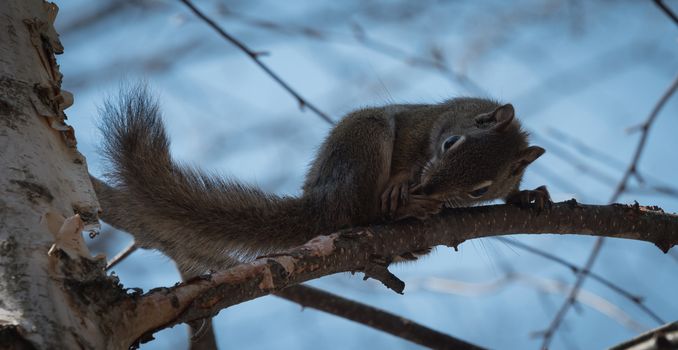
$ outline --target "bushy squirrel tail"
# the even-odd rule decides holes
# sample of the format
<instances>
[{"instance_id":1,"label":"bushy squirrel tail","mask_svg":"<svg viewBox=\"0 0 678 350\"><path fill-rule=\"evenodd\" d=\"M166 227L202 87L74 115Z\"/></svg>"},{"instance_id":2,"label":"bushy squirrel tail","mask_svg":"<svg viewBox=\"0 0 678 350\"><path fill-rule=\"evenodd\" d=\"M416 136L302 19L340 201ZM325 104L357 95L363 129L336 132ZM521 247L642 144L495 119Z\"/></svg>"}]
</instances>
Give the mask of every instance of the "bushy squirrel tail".
<instances>
[{"instance_id":1,"label":"bushy squirrel tail","mask_svg":"<svg viewBox=\"0 0 678 350\"><path fill-rule=\"evenodd\" d=\"M170 143L165 130L157 102L149 94L145 86L139 85L122 91L118 98L105 103L101 110L103 118L101 127L104 137L103 152L110 166L107 176L111 186L93 179L104 212L103 219L114 226L130 232L140 246L159 249L185 268L199 270L216 269L231 266L235 260L245 259L302 244L319 233L309 210L309 205L302 198L281 197L263 192L258 188L205 173L196 168L181 165L172 160L169 150Z\"/></svg>"}]
</instances>

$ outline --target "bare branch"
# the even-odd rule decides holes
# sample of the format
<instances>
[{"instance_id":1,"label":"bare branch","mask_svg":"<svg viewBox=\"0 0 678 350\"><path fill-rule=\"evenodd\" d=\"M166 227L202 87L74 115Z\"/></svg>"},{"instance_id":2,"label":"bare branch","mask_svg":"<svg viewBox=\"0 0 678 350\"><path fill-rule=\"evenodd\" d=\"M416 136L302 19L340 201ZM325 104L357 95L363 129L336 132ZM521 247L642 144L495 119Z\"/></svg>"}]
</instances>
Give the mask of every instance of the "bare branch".
<instances>
[{"instance_id":1,"label":"bare branch","mask_svg":"<svg viewBox=\"0 0 678 350\"><path fill-rule=\"evenodd\" d=\"M133 242L132 242L109 261L108 262L105 269L108 271L137 250L138 246Z\"/></svg>"},{"instance_id":2,"label":"bare branch","mask_svg":"<svg viewBox=\"0 0 678 350\"><path fill-rule=\"evenodd\" d=\"M303 307L309 307L351 320L427 347L439 349L445 348L464 349L483 349L474 345L434 330L403 317L392 314L383 310L312 287L304 285L294 285L279 291L274 295L299 304ZM213 341L214 335L212 329L212 322L208 318L189 322L193 333L191 346L192 350L200 349L201 342L207 342L207 349ZM108 263L106 270L111 268L134 252L138 250L138 246L132 243L117 255ZM191 279L183 277L185 281ZM194 343L197 339L198 343Z\"/></svg>"},{"instance_id":3,"label":"bare branch","mask_svg":"<svg viewBox=\"0 0 678 350\"><path fill-rule=\"evenodd\" d=\"M621 170L627 168L627 164L623 162L611 155L589 146L577 138L567 134L561 130L553 128L548 128L547 133L551 136L548 140L554 140L575 150L582 156L603 164L613 169ZM647 181L641 184L644 188L638 188L630 190L627 185L626 193L647 193L645 194L655 193L678 197L678 189L664 183L650 174L643 174L642 177L643 178L657 184L648 184ZM635 177L641 178L637 168ZM640 129L642 124L637 127Z\"/></svg>"},{"instance_id":4,"label":"bare branch","mask_svg":"<svg viewBox=\"0 0 678 350\"><path fill-rule=\"evenodd\" d=\"M561 281L555 280L508 271L505 275L491 281L485 282L468 282L436 277L424 278L419 282L419 288L429 291L467 296L479 296L496 293L512 284L523 284L532 288L541 293L569 294L571 287L570 285ZM582 288L577 302L588 306L632 331L641 332L649 328L637 322L633 318L612 302L593 292ZM418 287L416 283L414 287Z\"/></svg>"},{"instance_id":5,"label":"bare branch","mask_svg":"<svg viewBox=\"0 0 678 350\"><path fill-rule=\"evenodd\" d=\"M126 58L116 59L109 63L90 70L82 70L78 72L68 82L69 87L76 89L83 89L95 85L100 84L105 81L112 81L118 79L121 70L139 75L167 73L178 66L182 61L197 51L205 52L205 43L200 37L196 37L180 42L176 43L155 51L151 54L145 57L138 56L131 58Z\"/></svg>"},{"instance_id":6,"label":"bare branch","mask_svg":"<svg viewBox=\"0 0 678 350\"><path fill-rule=\"evenodd\" d=\"M318 237L304 245L272 257L267 257L173 287L154 290L129 303L128 308L136 309L135 315L126 326L130 343L144 335L175 324L212 316L223 308L278 291L288 286L338 272L362 271L378 257L388 260L411 251L418 251L436 245L456 246L467 239L517 233L539 233L584 234L642 240L651 242L665 251L678 243L678 215L665 213L656 207L629 206L616 204L604 206L582 205L569 201L554 204L551 210L539 214L534 210L526 210L508 205L498 205L468 208L449 209L425 221L407 220L383 226L377 226Z\"/></svg>"},{"instance_id":7,"label":"bare branch","mask_svg":"<svg viewBox=\"0 0 678 350\"><path fill-rule=\"evenodd\" d=\"M630 177L638 174L638 164L646 143L650 128L658 115L666 103L678 88L678 75L657 102L647 118L640 128L641 132L641 136L632 159L609 202L615 202L626 191ZM544 337L542 349L547 349L551 341L553 336L557 331L569 309L574 305L579 290L588 275L583 271L589 271L599 254L605 238L601 236L596 241L587 260L584 269L577 274L577 279L570 294L561 307L552 321L548 329L543 333Z\"/></svg>"},{"instance_id":8,"label":"bare branch","mask_svg":"<svg viewBox=\"0 0 678 350\"><path fill-rule=\"evenodd\" d=\"M469 344L465 347L459 346L466 343L460 340L428 328L405 318L393 315L381 310L313 288L302 285L298 285L278 292L276 296L298 303L304 307L310 307L358 322L361 322L370 327L382 330L398 337L433 348L442 348L441 344L451 344L453 348L475 349ZM196 342L192 340L191 348L196 350L205 345L208 349L213 340L212 321L208 318L188 322ZM109 262L107 270L137 250L137 245L131 244ZM110 225L123 230L130 230L121 222L117 221L116 216L104 211L101 215L102 219ZM115 191L115 189L94 177L90 177L99 196L105 191ZM183 281L187 281L198 276L185 272L179 265ZM101 202L106 207L113 206L111 203ZM382 266L383 273L387 273L386 266ZM402 291L403 286L393 287Z\"/></svg>"},{"instance_id":9,"label":"bare branch","mask_svg":"<svg viewBox=\"0 0 678 350\"><path fill-rule=\"evenodd\" d=\"M614 169L623 169L627 167L626 162L620 160L611 155L604 152L594 147L589 146L581 140L573 136L566 133L562 130L552 127L548 127L546 131L549 136L549 139L555 140L572 148L583 156L596 161Z\"/></svg>"},{"instance_id":10,"label":"bare branch","mask_svg":"<svg viewBox=\"0 0 678 350\"><path fill-rule=\"evenodd\" d=\"M549 154L553 154L581 172L583 175L587 175L601 184L605 186L609 186L614 183L614 178L610 175L602 171L593 165L584 162L567 150L551 141L549 137L542 137L535 133L531 133L532 138L534 138L535 142L549 150Z\"/></svg>"},{"instance_id":11,"label":"bare branch","mask_svg":"<svg viewBox=\"0 0 678 350\"><path fill-rule=\"evenodd\" d=\"M380 309L351 300L308 286L297 285L280 290L276 295L304 306L313 308L333 314L371 327L427 347L435 349L482 349L477 346L449 336L445 334L428 328L415 322Z\"/></svg>"},{"instance_id":12,"label":"bare branch","mask_svg":"<svg viewBox=\"0 0 678 350\"><path fill-rule=\"evenodd\" d=\"M665 4L664 4L662 0L654 0L654 3L672 20L677 26L678 24L678 16Z\"/></svg>"},{"instance_id":13,"label":"bare branch","mask_svg":"<svg viewBox=\"0 0 678 350\"><path fill-rule=\"evenodd\" d=\"M257 52L252 50L239 40L228 33L215 22L196 7L193 4L190 0L181 0L192 12L217 32L225 39L234 45L248 56L268 75L285 90L295 98L301 108L307 107L318 116L330 124L334 124L334 121L330 117L304 98L286 82L281 78L259 59L262 54L261 52Z\"/></svg>"},{"instance_id":14,"label":"bare branch","mask_svg":"<svg viewBox=\"0 0 678 350\"><path fill-rule=\"evenodd\" d=\"M642 297L635 295L604 277L596 273L578 266L550 253L523 243L503 237L495 237L495 239L512 246L542 257L557 263L570 269L574 274L583 273L607 287L635 304L645 313L659 324L663 324L666 322L661 318L645 304Z\"/></svg>"},{"instance_id":15,"label":"bare branch","mask_svg":"<svg viewBox=\"0 0 678 350\"><path fill-rule=\"evenodd\" d=\"M553 338L553 336L560 326L570 308L576 301L580 290L587 275L582 271L590 271L600 251L604 242L604 238L598 238L595 243L593 249L588 258L583 270L577 274L577 278L566 300L556 314L548 328L543 333L543 341L541 347L542 350L547 350Z\"/></svg>"},{"instance_id":16,"label":"bare branch","mask_svg":"<svg viewBox=\"0 0 678 350\"><path fill-rule=\"evenodd\" d=\"M98 2L102 4L92 11L85 12L77 18L65 24L60 31L60 35L64 36L86 31L91 29L96 25L100 24L105 21L117 18L125 15L124 12L132 8L151 9L156 11L168 8L166 3L155 1L133 0L118 0L107 2Z\"/></svg>"},{"instance_id":17,"label":"bare branch","mask_svg":"<svg viewBox=\"0 0 678 350\"><path fill-rule=\"evenodd\" d=\"M678 322L673 322L645 333L631 340L615 346L608 350L651 350L674 349L678 347Z\"/></svg>"},{"instance_id":18,"label":"bare branch","mask_svg":"<svg viewBox=\"0 0 678 350\"><path fill-rule=\"evenodd\" d=\"M645 121L640 128L641 132L641 136L630 164L627 169L617 187L610 201L611 202L617 201L619 197L626 189L629 178L637 173L638 163L643 151L652 125L659 113L663 108L666 103L676 91L678 88L678 76L676 76L671 84L660 98Z\"/></svg>"},{"instance_id":19,"label":"bare branch","mask_svg":"<svg viewBox=\"0 0 678 350\"><path fill-rule=\"evenodd\" d=\"M432 52L430 56L410 53L395 45L369 36L362 26L355 22L352 23L352 41L346 40L336 33L317 28L305 26L300 27L287 25L266 19L253 17L227 9L224 14L251 26L278 33L293 35L299 35L310 39L344 44L357 42L365 48L400 61L411 66L426 68L440 73L451 82L461 85L473 94L487 95L487 91L465 74L452 68L439 51Z\"/></svg>"}]
</instances>

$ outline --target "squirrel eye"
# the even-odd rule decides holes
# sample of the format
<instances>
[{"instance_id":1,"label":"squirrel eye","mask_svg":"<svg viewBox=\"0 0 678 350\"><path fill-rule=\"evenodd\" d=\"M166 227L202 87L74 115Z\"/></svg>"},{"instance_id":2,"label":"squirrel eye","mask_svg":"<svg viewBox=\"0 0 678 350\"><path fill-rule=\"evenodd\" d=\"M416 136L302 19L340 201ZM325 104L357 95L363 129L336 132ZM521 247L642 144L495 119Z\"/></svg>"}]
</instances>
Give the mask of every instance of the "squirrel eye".
<instances>
[{"instance_id":1,"label":"squirrel eye","mask_svg":"<svg viewBox=\"0 0 678 350\"><path fill-rule=\"evenodd\" d=\"M448 137L442 144L442 151L444 152L446 151L454 145L461 137L457 135L455 135Z\"/></svg>"},{"instance_id":2,"label":"squirrel eye","mask_svg":"<svg viewBox=\"0 0 678 350\"><path fill-rule=\"evenodd\" d=\"M473 190L469 192L468 193L469 197L476 199L481 197L488 192L490 185L491 187L492 181L485 181L480 184Z\"/></svg>"}]
</instances>

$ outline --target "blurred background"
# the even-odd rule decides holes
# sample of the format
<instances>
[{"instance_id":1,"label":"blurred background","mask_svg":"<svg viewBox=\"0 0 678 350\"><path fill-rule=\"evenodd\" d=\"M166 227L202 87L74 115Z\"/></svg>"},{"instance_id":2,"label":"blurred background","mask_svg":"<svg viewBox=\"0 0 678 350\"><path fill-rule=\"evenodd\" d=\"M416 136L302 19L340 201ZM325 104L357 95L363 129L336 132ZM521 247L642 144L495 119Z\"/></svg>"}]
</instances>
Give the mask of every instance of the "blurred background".
<instances>
[{"instance_id":1,"label":"blurred background","mask_svg":"<svg viewBox=\"0 0 678 350\"><path fill-rule=\"evenodd\" d=\"M642 123L678 74L678 27L651 1L526 0L522 1L211 1L195 1L200 9L253 50L268 65L308 101L335 120L355 108L393 103L431 103L457 96L482 96L512 103L535 143L548 152L528 169L524 188L547 185L556 201L574 198L584 203L608 203L630 162L642 133L628 130ZM172 141L172 151L177 160L246 181L278 194L298 195L307 166L331 125L300 104L235 47L224 40L178 0L121 0L115 1L57 0L60 11L56 24L66 51L58 59L64 76L63 88L74 93L76 103L67 112L91 171L100 177L107 171L97 150L102 137L97 128L97 108L107 96L115 95L123 82L147 81L159 97ZM397 295L372 280L364 282L361 275L342 274L319 279L309 284L389 311L473 343L490 348L538 349L542 341L540 332L547 329L576 279L571 269L516 245L522 243L582 267L596 239L584 236L518 235L507 240L481 239L462 243L458 252L442 247L418 262L393 266L392 271L407 283L404 296ZM675 249L665 255L649 243L607 239L592 270L623 289L622 293L592 279L585 280L578 300L553 338L552 349L587 349L608 347L678 317L678 254ZM221 348L270 349L324 349L371 348L414 349L418 346L358 324L269 296L220 311L213 324ZM644 183L633 176L619 201L661 206L667 212L678 212L678 160L677 156L678 96L668 101L652 126L638 169ZM157 251L137 251L113 269L126 287L149 288L172 285L181 279L172 262ZM93 250L113 256L131 241L131 236L105 226L101 235L89 241ZM184 324L158 333L142 349L188 348L188 337ZM624 292L644 299L633 303ZM665 1L668 6L678 9L678 1Z\"/></svg>"}]
</instances>

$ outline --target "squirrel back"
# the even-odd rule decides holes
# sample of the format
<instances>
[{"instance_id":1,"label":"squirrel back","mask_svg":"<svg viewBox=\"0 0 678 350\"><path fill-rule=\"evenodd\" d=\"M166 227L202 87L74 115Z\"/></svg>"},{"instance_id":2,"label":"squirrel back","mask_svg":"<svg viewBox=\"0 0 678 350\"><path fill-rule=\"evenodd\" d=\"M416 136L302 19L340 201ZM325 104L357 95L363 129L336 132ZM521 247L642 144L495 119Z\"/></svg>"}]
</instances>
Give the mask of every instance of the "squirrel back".
<instances>
[{"instance_id":1,"label":"squirrel back","mask_svg":"<svg viewBox=\"0 0 678 350\"><path fill-rule=\"evenodd\" d=\"M198 272L230 266L236 261L249 259L302 244L314 237L344 228L371 224L408 217L424 218L439 211L444 206L464 206L507 196L516 192L525 167L544 152L542 148L527 145L527 137L513 116L513 107L482 99L456 99L435 105L396 105L358 110L342 119L326 139L310 169L300 197L278 196L227 178L221 178L175 162L169 153L169 142L157 104L141 86L122 93L116 102L107 102L103 108L104 153L112 168L108 176L111 186L93 179L104 213L104 220L133 234L139 246L161 250L187 270Z\"/></svg>"}]
</instances>

